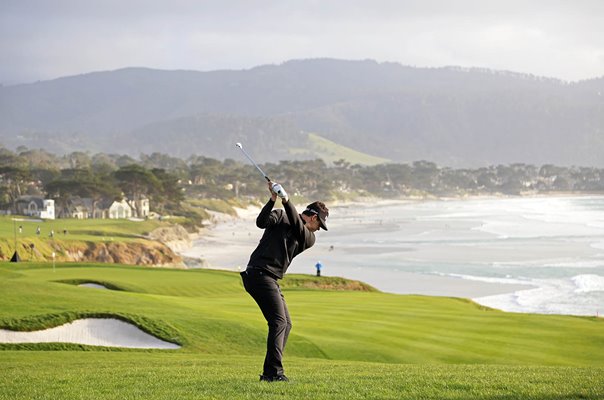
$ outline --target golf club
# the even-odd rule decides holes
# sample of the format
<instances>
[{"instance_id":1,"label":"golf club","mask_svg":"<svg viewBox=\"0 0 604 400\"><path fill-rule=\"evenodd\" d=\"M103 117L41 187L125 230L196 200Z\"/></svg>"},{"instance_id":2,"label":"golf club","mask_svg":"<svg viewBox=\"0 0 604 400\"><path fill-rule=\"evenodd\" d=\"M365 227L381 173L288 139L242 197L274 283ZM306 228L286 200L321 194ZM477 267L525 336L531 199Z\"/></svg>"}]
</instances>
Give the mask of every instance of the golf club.
<instances>
[{"instance_id":1,"label":"golf club","mask_svg":"<svg viewBox=\"0 0 604 400\"><path fill-rule=\"evenodd\" d=\"M236 145L243 153L248 159L258 170L268 182L271 182L270 178L268 177L256 163L248 154L243 148L243 147L241 143L236 143Z\"/></svg>"}]
</instances>

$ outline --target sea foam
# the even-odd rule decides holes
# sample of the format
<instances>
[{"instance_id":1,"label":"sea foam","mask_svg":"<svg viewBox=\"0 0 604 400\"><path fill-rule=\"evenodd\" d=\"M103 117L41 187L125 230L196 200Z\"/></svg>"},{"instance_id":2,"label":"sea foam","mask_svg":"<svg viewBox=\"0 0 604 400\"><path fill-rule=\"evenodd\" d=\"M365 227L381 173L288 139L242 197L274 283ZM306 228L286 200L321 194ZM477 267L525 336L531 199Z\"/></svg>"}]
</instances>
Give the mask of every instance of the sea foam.
<instances>
[{"instance_id":1,"label":"sea foam","mask_svg":"<svg viewBox=\"0 0 604 400\"><path fill-rule=\"evenodd\" d=\"M571 278L577 287L575 290L576 293L583 293L600 291L604 291L604 277L602 276L590 274L586 274L582 275L578 275Z\"/></svg>"}]
</instances>

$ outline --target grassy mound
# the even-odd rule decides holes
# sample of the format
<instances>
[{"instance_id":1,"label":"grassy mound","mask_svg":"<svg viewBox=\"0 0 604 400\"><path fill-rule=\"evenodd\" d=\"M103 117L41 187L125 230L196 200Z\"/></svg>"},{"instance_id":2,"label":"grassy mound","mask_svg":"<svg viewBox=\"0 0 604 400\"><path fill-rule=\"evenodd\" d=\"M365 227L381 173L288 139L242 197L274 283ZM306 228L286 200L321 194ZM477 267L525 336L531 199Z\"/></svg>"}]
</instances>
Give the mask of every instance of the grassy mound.
<instances>
[{"instance_id":1,"label":"grassy mound","mask_svg":"<svg viewBox=\"0 0 604 400\"><path fill-rule=\"evenodd\" d=\"M284 278L280 285L282 289L328 290L341 291L353 291L376 292L378 290L364 282L337 277L319 277L307 275L295 274L287 274Z\"/></svg>"}]
</instances>

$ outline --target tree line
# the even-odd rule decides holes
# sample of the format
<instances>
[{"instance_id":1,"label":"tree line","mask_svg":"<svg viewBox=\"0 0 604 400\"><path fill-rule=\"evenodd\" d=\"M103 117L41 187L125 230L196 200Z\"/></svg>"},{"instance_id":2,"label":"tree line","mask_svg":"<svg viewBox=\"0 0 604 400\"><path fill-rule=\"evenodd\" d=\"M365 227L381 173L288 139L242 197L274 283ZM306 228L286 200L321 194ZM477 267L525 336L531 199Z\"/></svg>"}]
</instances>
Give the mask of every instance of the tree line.
<instances>
[{"instance_id":1,"label":"tree line","mask_svg":"<svg viewBox=\"0 0 604 400\"><path fill-rule=\"evenodd\" d=\"M128 197L133 200L145 196L151 200L151 209L156 212L188 215L187 201L198 199L244 199L260 200L266 197L266 184L256 169L244 160L219 160L202 156L194 156L182 159L159 153L143 155L136 159L125 155L77 152L59 156L44 151L21 148L13 151L0 147L0 208L9 210L20 195L36 195L55 199L58 207L76 196L95 199ZM281 182L289 193L311 199L352 199L362 196L393 198L411 196L458 196L488 194L520 195L530 193L573 192L604 193L604 169L589 167L566 167L551 165L536 166L527 164L498 165L472 169L455 169L439 166L431 161L418 161L408 164L384 164L373 166L353 165L343 159L328 165L322 160L282 161L263 164L262 168L275 181Z\"/></svg>"}]
</instances>

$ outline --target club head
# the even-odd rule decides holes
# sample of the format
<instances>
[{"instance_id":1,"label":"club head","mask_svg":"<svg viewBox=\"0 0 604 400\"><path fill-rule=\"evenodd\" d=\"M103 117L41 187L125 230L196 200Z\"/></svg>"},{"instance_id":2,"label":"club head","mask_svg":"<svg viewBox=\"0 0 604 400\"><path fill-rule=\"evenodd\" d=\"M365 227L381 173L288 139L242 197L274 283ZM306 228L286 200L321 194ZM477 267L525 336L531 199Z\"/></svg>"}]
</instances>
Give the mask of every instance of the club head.
<instances>
[{"instance_id":1,"label":"club head","mask_svg":"<svg viewBox=\"0 0 604 400\"><path fill-rule=\"evenodd\" d=\"M238 142L237 144L236 142L236 147L240 148L241 150L242 148L242 144Z\"/></svg>"}]
</instances>

